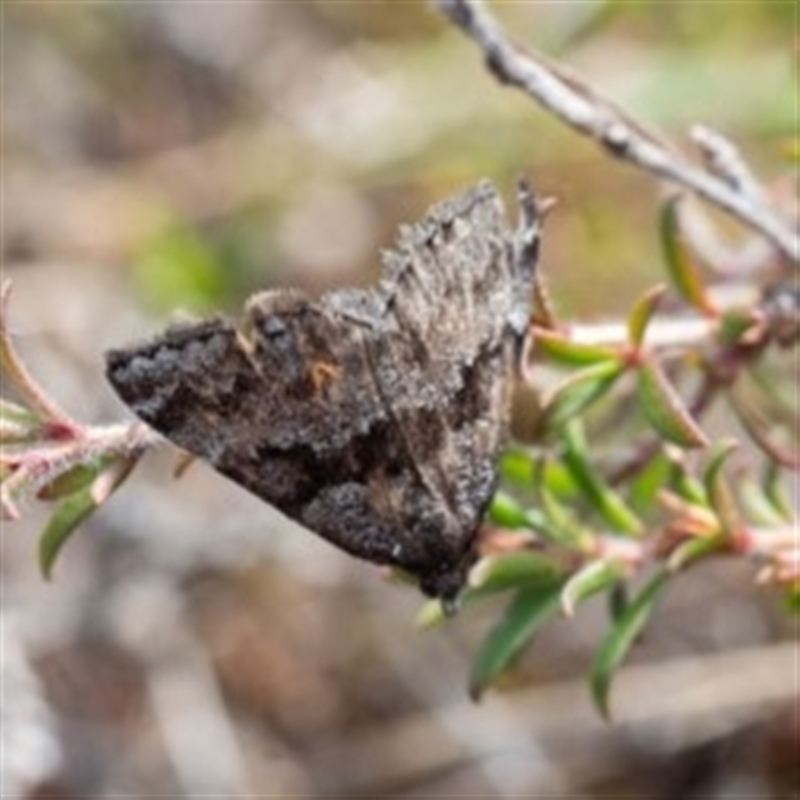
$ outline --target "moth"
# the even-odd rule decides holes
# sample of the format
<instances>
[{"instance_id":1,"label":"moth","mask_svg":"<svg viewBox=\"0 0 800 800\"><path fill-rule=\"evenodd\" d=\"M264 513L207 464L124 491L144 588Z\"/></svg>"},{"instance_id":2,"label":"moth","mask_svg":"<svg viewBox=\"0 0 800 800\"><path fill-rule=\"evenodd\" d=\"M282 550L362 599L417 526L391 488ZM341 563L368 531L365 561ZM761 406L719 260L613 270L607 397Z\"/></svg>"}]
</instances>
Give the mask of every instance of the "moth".
<instances>
[{"instance_id":1,"label":"moth","mask_svg":"<svg viewBox=\"0 0 800 800\"><path fill-rule=\"evenodd\" d=\"M265 291L250 298L238 323L223 318L172 327L149 342L107 352L107 378L120 397L138 416L164 436L337 547L369 562L397 567L414 577L425 594L451 602L459 593L474 558L476 535L497 485L499 455L508 438L511 395L525 335L528 329L539 248L542 208L524 182L519 184L519 223L509 226L498 192L485 182L431 208L420 222L400 229L394 250L384 253L382 279L373 289L339 289L314 300L297 291Z\"/></svg>"}]
</instances>

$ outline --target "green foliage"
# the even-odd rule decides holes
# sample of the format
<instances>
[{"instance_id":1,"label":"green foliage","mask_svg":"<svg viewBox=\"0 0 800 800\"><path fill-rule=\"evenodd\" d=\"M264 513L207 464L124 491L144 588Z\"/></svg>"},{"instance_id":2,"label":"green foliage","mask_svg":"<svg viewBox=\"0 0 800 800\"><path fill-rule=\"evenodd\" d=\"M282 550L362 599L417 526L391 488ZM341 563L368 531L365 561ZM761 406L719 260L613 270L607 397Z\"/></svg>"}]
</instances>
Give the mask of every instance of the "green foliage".
<instances>
[{"instance_id":1,"label":"green foliage","mask_svg":"<svg viewBox=\"0 0 800 800\"><path fill-rule=\"evenodd\" d=\"M470 694L475 699L479 698L488 684L501 675L530 642L534 636L558 611L560 604L562 581L557 579L552 582L523 587L517 590L503 617L489 634L473 661L469 683Z\"/></svg>"},{"instance_id":2,"label":"green foliage","mask_svg":"<svg viewBox=\"0 0 800 800\"><path fill-rule=\"evenodd\" d=\"M614 675L647 623L654 610L657 599L667 584L669 573L660 571L652 578L635 598L625 607L614 621L599 647L591 669L590 682L593 699L599 710L605 717L609 717L609 693Z\"/></svg>"}]
</instances>

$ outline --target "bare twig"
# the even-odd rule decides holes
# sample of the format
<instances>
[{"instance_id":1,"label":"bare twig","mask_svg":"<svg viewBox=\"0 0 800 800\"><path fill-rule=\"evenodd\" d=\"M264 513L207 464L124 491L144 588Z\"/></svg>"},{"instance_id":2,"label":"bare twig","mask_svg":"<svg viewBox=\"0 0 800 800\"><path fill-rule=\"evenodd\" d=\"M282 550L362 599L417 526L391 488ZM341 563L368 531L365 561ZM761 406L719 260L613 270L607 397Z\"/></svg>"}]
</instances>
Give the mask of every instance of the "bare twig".
<instances>
[{"instance_id":1,"label":"bare twig","mask_svg":"<svg viewBox=\"0 0 800 800\"><path fill-rule=\"evenodd\" d=\"M678 151L610 101L598 95L578 77L529 49L524 50L510 41L480 0L434 0L436 6L454 23L475 40L484 52L489 67L499 80L518 87L571 127L595 140L614 156L690 190L759 232L772 242L781 253L794 264L800 263L800 236L768 205L763 192L754 190L750 173L732 146L722 148L720 134L713 134L709 143L708 131L701 131L698 143L709 156L708 144L714 152L719 174L712 174L699 168ZM736 154L735 171L728 155ZM719 156L724 149L726 156L720 164ZM737 181L730 180L735 172Z\"/></svg>"}]
</instances>

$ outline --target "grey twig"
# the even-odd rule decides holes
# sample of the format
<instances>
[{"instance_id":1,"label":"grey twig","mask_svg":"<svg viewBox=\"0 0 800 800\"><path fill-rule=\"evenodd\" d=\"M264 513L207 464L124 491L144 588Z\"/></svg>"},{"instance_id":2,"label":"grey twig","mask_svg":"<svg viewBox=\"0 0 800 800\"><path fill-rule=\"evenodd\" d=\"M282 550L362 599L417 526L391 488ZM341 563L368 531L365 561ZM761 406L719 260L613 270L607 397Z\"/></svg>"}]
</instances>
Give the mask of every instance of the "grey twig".
<instances>
[{"instance_id":1,"label":"grey twig","mask_svg":"<svg viewBox=\"0 0 800 800\"><path fill-rule=\"evenodd\" d=\"M794 264L800 263L800 237L768 203L762 190L756 191L750 171L732 146L723 147L720 136L701 129L698 143L708 158L713 157L717 175L698 167L672 146L611 102L596 93L578 77L530 49L523 49L511 42L480 0L434 0L435 5L455 24L476 41L483 51L490 69L500 81L518 87L571 127L592 138L616 157L692 191L760 233L772 242L779 251Z\"/></svg>"}]
</instances>

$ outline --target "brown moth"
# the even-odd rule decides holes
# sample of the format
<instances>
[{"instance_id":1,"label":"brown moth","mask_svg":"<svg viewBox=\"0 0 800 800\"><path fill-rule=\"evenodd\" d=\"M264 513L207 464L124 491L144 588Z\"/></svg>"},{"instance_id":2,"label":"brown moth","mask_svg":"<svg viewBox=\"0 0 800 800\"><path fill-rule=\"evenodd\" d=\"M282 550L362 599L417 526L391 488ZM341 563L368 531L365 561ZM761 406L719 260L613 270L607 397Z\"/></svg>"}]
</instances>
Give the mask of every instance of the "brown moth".
<instances>
[{"instance_id":1,"label":"brown moth","mask_svg":"<svg viewBox=\"0 0 800 800\"><path fill-rule=\"evenodd\" d=\"M541 212L527 187L520 184L520 222L515 230L508 225L496 189L486 182L432 208L420 223L401 229L395 250L385 254L382 281L371 290L342 289L315 301L296 291L267 291L250 298L240 323L219 319L171 328L150 342L107 353L107 374L111 385L136 414L163 435L341 549L370 562L398 567L415 577L425 593L451 601L459 592L473 559L476 534L497 484L497 460L508 435L511 393L524 337L528 329L540 233Z\"/></svg>"}]
</instances>

